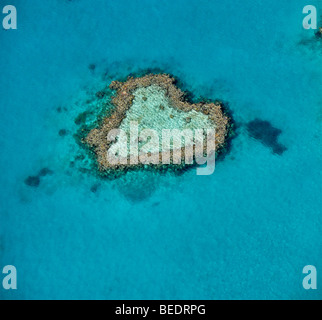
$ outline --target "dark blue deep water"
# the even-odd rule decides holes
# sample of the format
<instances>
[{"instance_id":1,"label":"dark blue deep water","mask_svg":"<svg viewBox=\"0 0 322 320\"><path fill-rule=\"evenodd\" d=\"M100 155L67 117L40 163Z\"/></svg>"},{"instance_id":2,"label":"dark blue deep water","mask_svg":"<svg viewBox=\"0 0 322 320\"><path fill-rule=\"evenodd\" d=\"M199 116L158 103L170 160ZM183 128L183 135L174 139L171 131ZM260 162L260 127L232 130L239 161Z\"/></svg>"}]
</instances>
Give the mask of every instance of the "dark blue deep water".
<instances>
[{"instance_id":1,"label":"dark blue deep water","mask_svg":"<svg viewBox=\"0 0 322 320\"><path fill-rule=\"evenodd\" d=\"M9 291L0 288L0 299L322 299L318 281L318 290L304 290L302 268L313 264L322 275L322 193L321 160L322 91L322 41L315 39L314 31L302 28L302 8L308 4L315 5L321 14L322 3L318 1L290 0L116 0L54 0L0 1L1 8L7 4L15 5L18 13L18 30L0 30L0 130L0 269L9 264L16 266L18 274L18 289ZM217 161L215 173L210 176L198 176L191 170L180 176L147 172L132 173L113 181L98 180L93 174L74 166L79 148L73 136L77 129L74 119L87 108L86 101L109 82L146 68L159 68L177 76L194 95L227 101L236 123L236 135L224 160ZM39 179L29 180L37 186L28 186L24 179L37 175L42 168L49 168Z\"/></svg>"}]
</instances>

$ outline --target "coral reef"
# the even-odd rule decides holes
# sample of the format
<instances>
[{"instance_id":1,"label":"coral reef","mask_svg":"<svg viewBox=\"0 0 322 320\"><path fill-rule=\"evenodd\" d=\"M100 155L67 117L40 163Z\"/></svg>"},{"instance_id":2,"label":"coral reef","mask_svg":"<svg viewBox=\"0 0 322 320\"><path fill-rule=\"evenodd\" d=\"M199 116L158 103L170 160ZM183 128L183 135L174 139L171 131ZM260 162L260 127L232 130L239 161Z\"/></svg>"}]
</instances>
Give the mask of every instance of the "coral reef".
<instances>
[{"instance_id":1,"label":"coral reef","mask_svg":"<svg viewBox=\"0 0 322 320\"><path fill-rule=\"evenodd\" d=\"M37 175L33 176L28 176L24 181L25 184L30 187L34 187L34 188L39 186L42 178L48 175L52 175L54 172L50 169L46 167L44 167L39 171Z\"/></svg>"},{"instance_id":2,"label":"coral reef","mask_svg":"<svg viewBox=\"0 0 322 320\"><path fill-rule=\"evenodd\" d=\"M43 177L48 175L52 175L54 172L50 169L46 167L45 167L41 169L38 174L38 177Z\"/></svg>"},{"instance_id":3,"label":"coral reef","mask_svg":"<svg viewBox=\"0 0 322 320\"><path fill-rule=\"evenodd\" d=\"M124 170L131 167L148 167L141 163L132 164L128 162L120 164L112 164L107 159L107 151L112 147L117 146L118 141L114 142L108 141L107 137L110 131L114 129L121 129L128 133L130 129L130 123L137 122L139 133L144 129L152 129L161 134L162 129L177 129L181 130L188 129L215 129L215 152L222 150L229 135L231 126L230 119L224 112L222 103L218 101L214 102L202 102L194 103L188 100L186 94L176 86L176 80L168 74L148 74L141 77L128 77L126 81L122 82L118 81L112 81L109 88L116 91L116 95L112 96L111 103L113 106L113 112L103 117L99 125L84 135L82 142L91 148L95 155L98 165L99 171L103 174L110 171ZM157 165L151 164L151 166L164 170L164 165L161 164L162 152L159 144L149 144L149 155L156 155L160 160ZM82 113L75 121L76 125L82 123L86 120L86 113ZM139 150L144 149L146 141L138 141ZM176 165L181 168L186 166L181 163ZM184 158L184 148L181 148L181 154ZM129 159L130 153L125 156ZM175 166L171 161L171 167ZM97 95L100 99L101 94Z\"/></svg>"},{"instance_id":4,"label":"coral reef","mask_svg":"<svg viewBox=\"0 0 322 320\"><path fill-rule=\"evenodd\" d=\"M85 111L86 112L83 112L76 117L74 121L76 125L80 125L85 123L88 116L90 115L89 112Z\"/></svg>"},{"instance_id":5,"label":"coral reef","mask_svg":"<svg viewBox=\"0 0 322 320\"><path fill-rule=\"evenodd\" d=\"M31 187L38 187L40 183L40 178L37 176L30 176L26 178L24 182L25 182L25 184Z\"/></svg>"},{"instance_id":6,"label":"coral reef","mask_svg":"<svg viewBox=\"0 0 322 320\"><path fill-rule=\"evenodd\" d=\"M321 39L322 39L322 27L319 27L319 28L315 34L316 36L316 38Z\"/></svg>"},{"instance_id":7,"label":"coral reef","mask_svg":"<svg viewBox=\"0 0 322 320\"><path fill-rule=\"evenodd\" d=\"M69 132L65 129L60 129L58 133L59 135L59 136L63 137L67 135L68 133Z\"/></svg>"},{"instance_id":8,"label":"coral reef","mask_svg":"<svg viewBox=\"0 0 322 320\"><path fill-rule=\"evenodd\" d=\"M283 145L278 142L278 137L282 132L281 130L273 127L270 122L258 119L254 119L256 120L251 121L247 124L247 128L249 136L259 141L268 147L272 149L273 153L280 155L285 151L288 149Z\"/></svg>"},{"instance_id":9,"label":"coral reef","mask_svg":"<svg viewBox=\"0 0 322 320\"><path fill-rule=\"evenodd\" d=\"M89 64L88 68L90 69L88 70L94 71L96 69L96 65L92 63L93 64Z\"/></svg>"},{"instance_id":10,"label":"coral reef","mask_svg":"<svg viewBox=\"0 0 322 320\"><path fill-rule=\"evenodd\" d=\"M62 113L64 111L65 112L68 110L66 109L68 108L64 107L59 106L59 108L58 106L56 110L58 113Z\"/></svg>"},{"instance_id":11,"label":"coral reef","mask_svg":"<svg viewBox=\"0 0 322 320\"><path fill-rule=\"evenodd\" d=\"M96 193L101 185L99 184L101 183L95 183L95 184L91 186L90 190L92 193Z\"/></svg>"}]
</instances>

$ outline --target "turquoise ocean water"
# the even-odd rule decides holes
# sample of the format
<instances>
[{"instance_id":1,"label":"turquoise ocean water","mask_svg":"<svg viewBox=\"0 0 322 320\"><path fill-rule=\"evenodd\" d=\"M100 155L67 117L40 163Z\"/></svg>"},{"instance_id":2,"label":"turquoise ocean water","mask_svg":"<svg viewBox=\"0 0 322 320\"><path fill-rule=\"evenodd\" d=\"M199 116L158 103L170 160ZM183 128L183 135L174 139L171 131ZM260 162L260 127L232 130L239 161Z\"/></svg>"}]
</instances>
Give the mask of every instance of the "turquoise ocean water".
<instances>
[{"instance_id":1,"label":"turquoise ocean water","mask_svg":"<svg viewBox=\"0 0 322 320\"><path fill-rule=\"evenodd\" d=\"M322 299L321 289L304 290L302 286L304 265L315 265L319 275L322 271L321 125L322 121L322 43L315 39L314 30L304 30L302 26L302 8L308 4L315 5L321 15L322 1L250 0L120 0L116 1L10 0L17 9L17 30L0 30L0 105L1 111L0 134L0 268L9 264L16 266L18 274L18 289L9 291L0 288L0 299ZM77 127L74 122L75 117L87 109L84 102L114 79L145 68L160 68L179 77L187 88L196 95L227 101L236 122L236 135L224 160L217 162L214 175L198 177L192 169L181 176L161 175L150 172L131 173L116 181L101 181L71 164L79 149L73 137ZM256 119L268 121L272 128L279 129L278 142L286 150L279 154L247 133L248 123ZM26 177L36 175L43 168L48 168L53 172L41 178L38 188L24 184ZM64 137L57 133L62 129L67 131ZM1 8L9 2L0 0Z\"/></svg>"}]
</instances>

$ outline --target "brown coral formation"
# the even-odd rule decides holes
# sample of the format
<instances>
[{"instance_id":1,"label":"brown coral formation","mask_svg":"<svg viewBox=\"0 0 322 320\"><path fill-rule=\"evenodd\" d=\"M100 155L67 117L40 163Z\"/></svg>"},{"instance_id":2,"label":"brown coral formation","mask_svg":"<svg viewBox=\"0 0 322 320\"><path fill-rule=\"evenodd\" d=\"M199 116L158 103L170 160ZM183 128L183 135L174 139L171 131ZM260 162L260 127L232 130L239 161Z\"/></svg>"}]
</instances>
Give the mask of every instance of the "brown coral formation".
<instances>
[{"instance_id":1,"label":"brown coral formation","mask_svg":"<svg viewBox=\"0 0 322 320\"><path fill-rule=\"evenodd\" d=\"M319 27L319 28L315 35L316 35L317 38L321 39L322 37L322 27Z\"/></svg>"},{"instance_id":2,"label":"brown coral formation","mask_svg":"<svg viewBox=\"0 0 322 320\"><path fill-rule=\"evenodd\" d=\"M110 84L110 88L116 91L116 95L112 97L111 103L115 106L113 113L109 116L104 118L98 128L92 129L83 141L92 148L96 155L99 170L103 172L111 169L116 170L129 168L135 166L131 163L125 164L112 165L107 160L106 154L113 142L109 142L106 138L110 130L119 128L128 111L131 107L134 97L133 92L139 88L143 88L155 85L165 90L167 97L171 103L171 107L183 112L188 112L193 110L205 114L214 125L216 129L215 142L217 151L224 145L229 131L229 117L224 113L221 102L209 103L191 103L185 100L185 93L175 86L175 79L167 74L149 74L142 77L136 78L130 77L124 82L114 81ZM163 106L160 106L156 112L162 112ZM189 123L192 119L187 117L185 122ZM136 167L142 166L142 164L137 164ZM161 151L159 157L161 164Z\"/></svg>"}]
</instances>

